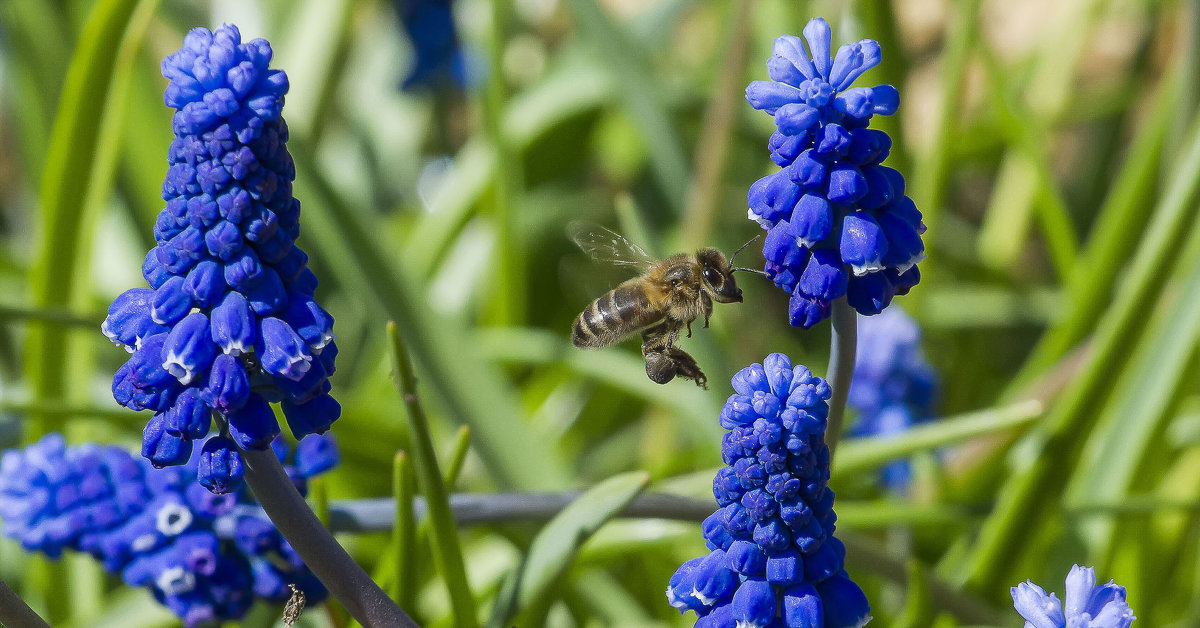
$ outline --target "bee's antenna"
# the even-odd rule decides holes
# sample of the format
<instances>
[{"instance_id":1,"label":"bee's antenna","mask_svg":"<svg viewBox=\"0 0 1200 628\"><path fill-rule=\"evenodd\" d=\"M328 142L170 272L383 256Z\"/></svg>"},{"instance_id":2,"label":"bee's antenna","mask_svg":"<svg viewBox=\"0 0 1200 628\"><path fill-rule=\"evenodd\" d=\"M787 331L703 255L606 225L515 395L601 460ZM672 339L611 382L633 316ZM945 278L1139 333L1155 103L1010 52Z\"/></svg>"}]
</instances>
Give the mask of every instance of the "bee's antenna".
<instances>
[{"instance_id":1,"label":"bee's antenna","mask_svg":"<svg viewBox=\"0 0 1200 628\"><path fill-rule=\"evenodd\" d=\"M729 263L732 267L733 262L737 255L745 249L752 243L760 238L761 234L755 236L748 241L740 247L729 257ZM749 270L751 269L740 268L735 270Z\"/></svg>"},{"instance_id":2,"label":"bee's antenna","mask_svg":"<svg viewBox=\"0 0 1200 628\"><path fill-rule=\"evenodd\" d=\"M769 274L762 270L742 267L733 267L730 269L730 273L740 271L747 272L760 275L766 277L770 278Z\"/></svg>"}]
</instances>

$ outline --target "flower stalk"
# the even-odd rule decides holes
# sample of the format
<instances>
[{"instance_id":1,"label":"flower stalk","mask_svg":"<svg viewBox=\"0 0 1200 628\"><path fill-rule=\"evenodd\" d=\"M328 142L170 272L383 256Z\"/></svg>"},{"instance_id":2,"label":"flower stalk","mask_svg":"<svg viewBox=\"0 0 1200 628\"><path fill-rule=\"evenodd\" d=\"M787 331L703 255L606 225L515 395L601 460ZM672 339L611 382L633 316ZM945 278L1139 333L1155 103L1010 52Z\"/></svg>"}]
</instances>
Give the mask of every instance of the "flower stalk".
<instances>
[{"instance_id":1,"label":"flower stalk","mask_svg":"<svg viewBox=\"0 0 1200 628\"><path fill-rule=\"evenodd\" d=\"M7 626L19 626L31 628L50 628L48 623L27 605L4 581L0 578L0 624Z\"/></svg>"},{"instance_id":2,"label":"flower stalk","mask_svg":"<svg viewBox=\"0 0 1200 628\"><path fill-rule=\"evenodd\" d=\"M351 615L366 628L393 627L416 628L417 624L392 600L348 554L321 523L293 485L273 451L242 450L245 467L245 480L268 516L312 571Z\"/></svg>"},{"instance_id":3,"label":"flower stalk","mask_svg":"<svg viewBox=\"0 0 1200 628\"><path fill-rule=\"evenodd\" d=\"M831 350L827 372L828 380L832 390L832 395L829 402L828 426L826 436L826 443L829 447L831 457L834 452L842 431L846 404L854 369L857 340L857 314L844 297L832 302L832 313Z\"/></svg>"}]
</instances>

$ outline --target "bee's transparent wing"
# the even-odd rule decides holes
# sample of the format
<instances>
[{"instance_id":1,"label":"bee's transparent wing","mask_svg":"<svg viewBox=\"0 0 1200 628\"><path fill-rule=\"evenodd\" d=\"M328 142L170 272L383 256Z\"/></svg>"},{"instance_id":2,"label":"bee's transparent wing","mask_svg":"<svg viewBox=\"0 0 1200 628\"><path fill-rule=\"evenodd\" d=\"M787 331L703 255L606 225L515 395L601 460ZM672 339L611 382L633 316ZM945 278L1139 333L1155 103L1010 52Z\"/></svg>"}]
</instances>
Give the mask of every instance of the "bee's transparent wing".
<instances>
[{"instance_id":1,"label":"bee's transparent wing","mask_svg":"<svg viewBox=\"0 0 1200 628\"><path fill-rule=\"evenodd\" d=\"M654 261L645 251L619 234L602 226L583 223L572 223L568 228L572 239L580 248L594 260L601 263L632 267L643 270L649 268Z\"/></svg>"}]
</instances>

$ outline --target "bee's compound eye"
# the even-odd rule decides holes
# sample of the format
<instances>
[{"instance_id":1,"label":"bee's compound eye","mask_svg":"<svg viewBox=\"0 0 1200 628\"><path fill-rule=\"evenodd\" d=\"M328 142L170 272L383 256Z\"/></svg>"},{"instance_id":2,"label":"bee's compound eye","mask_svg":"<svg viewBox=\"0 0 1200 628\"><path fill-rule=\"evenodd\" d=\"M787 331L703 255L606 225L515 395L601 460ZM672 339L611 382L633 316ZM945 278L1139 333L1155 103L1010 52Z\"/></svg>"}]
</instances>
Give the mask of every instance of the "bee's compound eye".
<instances>
[{"instance_id":1,"label":"bee's compound eye","mask_svg":"<svg viewBox=\"0 0 1200 628\"><path fill-rule=\"evenodd\" d=\"M719 276L717 272L710 268L705 268L703 271L703 277L705 281L711 284L715 284L719 283Z\"/></svg>"}]
</instances>

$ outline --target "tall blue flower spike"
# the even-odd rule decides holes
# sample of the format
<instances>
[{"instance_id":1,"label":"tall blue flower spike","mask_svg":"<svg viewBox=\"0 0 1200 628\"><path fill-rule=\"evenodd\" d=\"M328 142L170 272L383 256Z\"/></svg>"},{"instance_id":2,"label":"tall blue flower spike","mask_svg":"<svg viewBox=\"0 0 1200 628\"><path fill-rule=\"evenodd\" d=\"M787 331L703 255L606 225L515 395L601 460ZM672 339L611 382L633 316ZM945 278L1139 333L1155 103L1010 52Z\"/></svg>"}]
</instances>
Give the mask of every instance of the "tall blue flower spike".
<instances>
[{"instance_id":1,"label":"tall blue flower spike","mask_svg":"<svg viewBox=\"0 0 1200 628\"><path fill-rule=\"evenodd\" d=\"M834 492L828 488L831 454L824 440L831 389L825 380L781 354L771 354L761 363L744 368L731 379L735 393L726 400L719 422L727 431L721 444L725 465L714 478L713 492L719 507L701 526L710 554L684 563L671 578L667 590L668 601L682 612L695 611L697 627L744 628L859 628L871 620L866 596L844 570L845 547L835 536Z\"/></svg>"},{"instance_id":2,"label":"tall blue flower spike","mask_svg":"<svg viewBox=\"0 0 1200 628\"><path fill-rule=\"evenodd\" d=\"M196 476L206 463L199 453L184 465L162 469L117 447L90 444L68 447L60 434L51 434L22 450L8 450L0 458L0 512L4 534L21 542L26 549L57 558L67 549L89 553L132 586L145 586L188 626L240 619L257 598L279 604L291 596L289 585L296 585L310 603L321 602L327 592L244 490L216 495L196 484ZM298 484L337 465L337 447L330 437L315 437L314 444L295 449L295 463L288 466ZM281 439L274 447L282 462L290 462L291 450ZM202 447L207 452L210 443L222 437L213 437Z\"/></svg>"},{"instance_id":3,"label":"tall blue flower spike","mask_svg":"<svg viewBox=\"0 0 1200 628\"><path fill-rule=\"evenodd\" d=\"M755 182L748 192L748 216L768 231L764 244L765 270L778 286L790 294L789 314L791 325L810 327L830 316L832 302L844 296L861 315L879 314L895 296L905 294L920 281L916 264L924 257L923 226L920 212L906 195L904 178L898 171L883 165L893 143L885 132L868 128L872 115L893 115L900 104L897 90L888 84L869 88L850 86L860 75L881 62L880 46L871 39L840 47L831 59L831 29L825 20L815 17L803 30L808 52L799 37L783 35L776 39L767 67L771 81L753 81L746 89L746 98L753 107L773 116L777 129L768 142L772 159L782 169Z\"/></svg>"},{"instance_id":4,"label":"tall blue flower spike","mask_svg":"<svg viewBox=\"0 0 1200 628\"><path fill-rule=\"evenodd\" d=\"M853 377L847 403L858 411L858 417L851 432L858 436L896 436L914 424L932 418L937 390L937 376L921 350L921 331L915 320L898 307L892 307L876 316L858 318L858 343ZM893 491L902 491L909 485L910 471L908 461L897 461L882 469L883 484Z\"/></svg>"},{"instance_id":5,"label":"tall blue flower spike","mask_svg":"<svg viewBox=\"0 0 1200 628\"><path fill-rule=\"evenodd\" d=\"M307 267L307 255L294 244L299 234L300 203L291 195L295 169L286 147L288 129L280 114L289 82L283 71L268 69L273 51L264 39L243 43L236 27L226 24L213 32L200 27L186 35L182 49L162 61L162 74L170 81L163 100L176 111L173 122L175 137L168 152L170 166L161 192L166 203L153 230L158 245L146 255L142 273L150 287L130 289L115 299L101 328L105 335L132 354L113 379L114 399L128 408L155 412L144 431L143 454L157 466L180 465L191 457L194 442L210 433L214 412L228 438L209 445L202 481L213 490L236 490L241 478L240 448L265 449L281 431L270 403L278 403L295 438L326 431L340 415L340 406L330 395L328 378L334 371L333 318L314 301L317 279Z\"/></svg>"},{"instance_id":6,"label":"tall blue flower spike","mask_svg":"<svg viewBox=\"0 0 1200 628\"><path fill-rule=\"evenodd\" d=\"M1136 618L1127 603L1125 589L1110 580L1107 584L1097 586L1094 568L1074 565L1066 578L1065 609L1054 593L1047 594L1042 588L1028 581L1011 588L1011 593L1016 610L1026 621L1025 628L1129 628Z\"/></svg>"}]
</instances>

